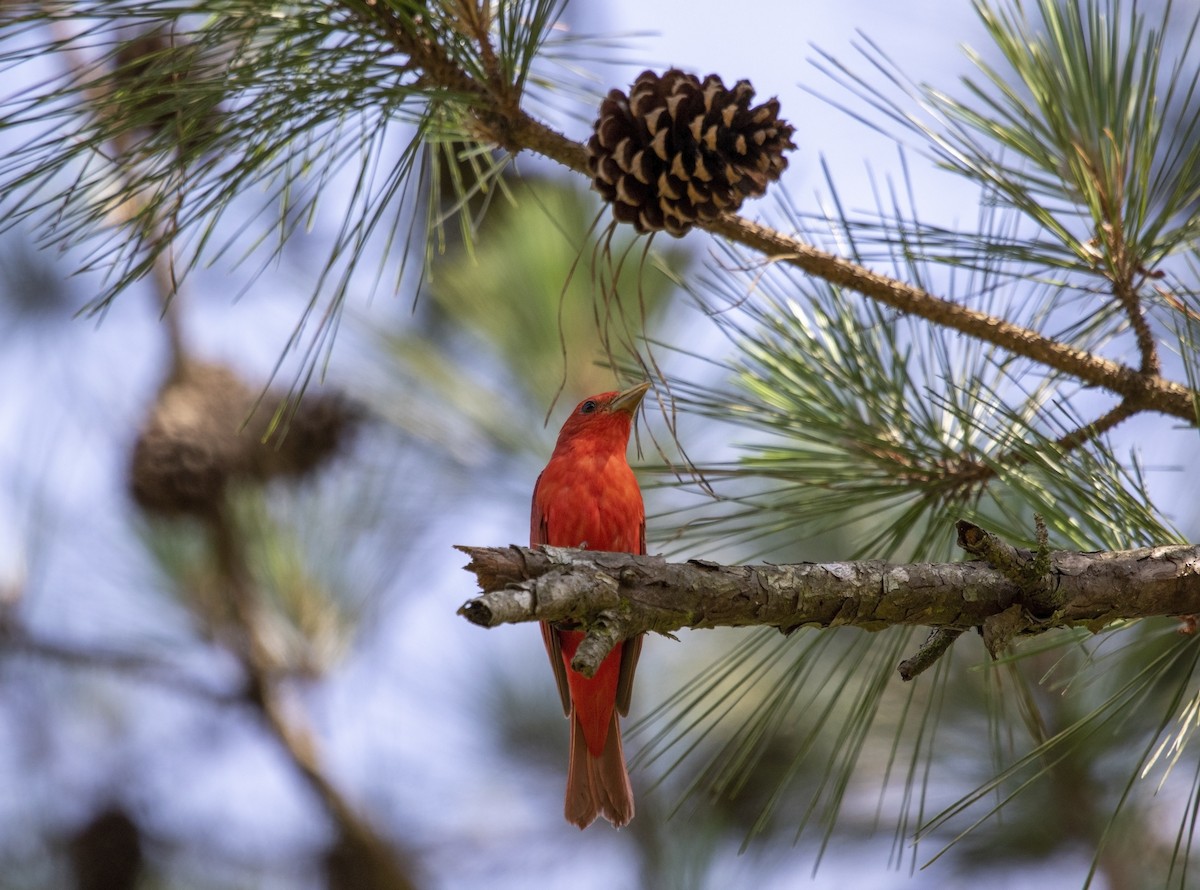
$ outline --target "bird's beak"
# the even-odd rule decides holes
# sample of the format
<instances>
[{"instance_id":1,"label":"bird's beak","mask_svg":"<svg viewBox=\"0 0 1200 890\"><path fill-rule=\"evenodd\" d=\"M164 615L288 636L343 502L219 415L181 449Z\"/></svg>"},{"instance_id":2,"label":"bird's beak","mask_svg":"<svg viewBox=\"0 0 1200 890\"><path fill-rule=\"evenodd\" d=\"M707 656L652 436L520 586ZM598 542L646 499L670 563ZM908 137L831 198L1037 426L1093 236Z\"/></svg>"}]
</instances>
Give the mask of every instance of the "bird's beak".
<instances>
[{"instance_id":1,"label":"bird's beak","mask_svg":"<svg viewBox=\"0 0 1200 890\"><path fill-rule=\"evenodd\" d=\"M615 412L622 411L632 415L636 412L651 384L650 382L646 381L619 393L612 401L609 406L609 410Z\"/></svg>"}]
</instances>

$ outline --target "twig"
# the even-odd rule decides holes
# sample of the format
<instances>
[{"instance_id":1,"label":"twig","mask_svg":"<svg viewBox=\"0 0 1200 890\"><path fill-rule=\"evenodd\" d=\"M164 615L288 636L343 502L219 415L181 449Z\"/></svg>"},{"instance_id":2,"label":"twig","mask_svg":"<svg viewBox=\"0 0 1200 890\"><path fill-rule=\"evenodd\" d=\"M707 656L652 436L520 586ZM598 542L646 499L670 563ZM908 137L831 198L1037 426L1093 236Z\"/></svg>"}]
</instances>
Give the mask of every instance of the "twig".
<instances>
[{"instance_id":1,"label":"twig","mask_svg":"<svg viewBox=\"0 0 1200 890\"><path fill-rule=\"evenodd\" d=\"M969 522L957 522L958 545L971 554L982 557L1020 590L1022 601L984 619L980 627L986 648L996 658L1016 635L1042 627L1063 600L1062 592L1050 584L1051 564L1047 528L1042 517L1036 514L1035 520L1038 548L1033 554L1018 550L991 533ZM908 681L928 668L947 652L962 631L958 628L935 628L916 654L902 662L898 668L902 679Z\"/></svg>"},{"instance_id":2,"label":"twig","mask_svg":"<svg viewBox=\"0 0 1200 890\"><path fill-rule=\"evenodd\" d=\"M904 682L910 681L933 665L938 659L947 652L955 640L960 636L963 630L955 628L934 628L914 655L902 661L898 667L898 672Z\"/></svg>"},{"instance_id":3,"label":"twig","mask_svg":"<svg viewBox=\"0 0 1200 890\"><path fill-rule=\"evenodd\" d=\"M1104 175L1105 165L1081 147L1077 148L1080 159L1089 173L1100 204L1100 211L1103 221L1098 227L1098 238L1103 240L1108 276L1113 284L1113 294L1124 308L1134 332L1141 357L1141 370L1143 374L1158 375L1161 369L1156 339L1143 309L1134 281L1141 273L1141 264L1131 250L1126 236L1122 208L1125 202L1124 187L1126 172L1123 154L1112 132L1106 132L1107 137L1113 150L1112 155L1118 166L1111 177Z\"/></svg>"},{"instance_id":4,"label":"twig","mask_svg":"<svg viewBox=\"0 0 1200 890\"><path fill-rule=\"evenodd\" d=\"M1055 442L1055 446L1062 452L1068 452L1106 433L1137 413L1137 409L1127 400L1123 400L1096 420L1061 436Z\"/></svg>"},{"instance_id":5,"label":"twig","mask_svg":"<svg viewBox=\"0 0 1200 890\"><path fill-rule=\"evenodd\" d=\"M1136 339L1141 357L1141 370L1144 374L1157 375L1161 370L1161 363L1158 353L1157 342L1135 288L1129 284L1116 287L1116 295L1124 306Z\"/></svg>"},{"instance_id":6,"label":"twig","mask_svg":"<svg viewBox=\"0 0 1200 890\"><path fill-rule=\"evenodd\" d=\"M257 599L234 519L226 504L209 522L215 561L225 586L231 614L242 636L241 660L250 680L249 699L257 706L267 727L310 788L322 802L336 825L343 841L368 863L374 882L372 886L381 890L408 890L414 886L409 876L412 870L402 853L389 847L353 809L323 772L311 732L301 725L298 716L288 713L282 690L276 680L271 657L263 642L256 610Z\"/></svg>"},{"instance_id":7,"label":"twig","mask_svg":"<svg viewBox=\"0 0 1200 890\"><path fill-rule=\"evenodd\" d=\"M985 463L971 456L937 461L932 464L921 463L915 459L903 460L900 455L889 454L889 460L903 461L905 468L902 473L934 488L952 491L966 489L994 479L1004 468L1015 468L1028 464L1030 457L1026 450L1013 449ZM1054 440L1053 446L1063 453L1074 450L1097 438L1136 414L1137 410L1127 400L1123 400L1100 417L1065 434Z\"/></svg>"},{"instance_id":8,"label":"twig","mask_svg":"<svg viewBox=\"0 0 1200 890\"><path fill-rule=\"evenodd\" d=\"M178 377L186 360L182 331L177 308L178 281L174 271L173 237L167 237L161 230L161 221L156 221L145 234L148 240L163 247L154 255L151 268L152 277L167 340L171 365L170 378ZM58 55L64 60L68 73L81 85L81 94L90 113L100 119L115 121L117 113L111 100L111 84L103 79L89 76L87 59L74 46L63 19L51 16L51 26L57 35ZM110 150L113 173L122 184L116 191L125 197L120 208L123 223L142 216L148 205L145 195L130 171L129 164L134 151L134 133L128 129L117 129L111 140ZM182 200L181 196L175 202L176 210Z\"/></svg>"},{"instance_id":9,"label":"twig","mask_svg":"<svg viewBox=\"0 0 1200 890\"><path fill-rule=\"evenodd\" d=\"M622 641L636 635L629 630L621 616L611 611L600 612L587 627L585 637L579 644L571 662L571 669L590 678L610 652Z\"/></svg>"},{"instance_id":10,"label":"twig","mask_svg":"<svg viewBox=\"0 0 1200 890\"><path fill-rule=\"evenodd\" d=\"M762 225L728 215L703 226L710 231L771 256L775 256L829 282L853 290L886 305L1000 347L1070 375L1087 384L1115 392L1137 410L1155 410L1196 424L1195 395L1182 385L1153 374L1147 374L1045 336L1037 332L931 294L922 289L884 276L844 259L832 255Z\"/></svg>"},{"instance_id":11,"label":"twig","mask_svg":"<svg viewBox=\"0 0 1200 890\"><path fill-rule=\"evenodd\" d=\"M1060 605L1063 598L1061 592L1053 588L1047 530L1042 517L1035 514L1038 549L1032 552L1016 548L996 535L962 519L956 523L958 545L969 554L984 559L1019 588L1026 606L1037 612L1051 612Z\"/></svg>"}]
</instances>

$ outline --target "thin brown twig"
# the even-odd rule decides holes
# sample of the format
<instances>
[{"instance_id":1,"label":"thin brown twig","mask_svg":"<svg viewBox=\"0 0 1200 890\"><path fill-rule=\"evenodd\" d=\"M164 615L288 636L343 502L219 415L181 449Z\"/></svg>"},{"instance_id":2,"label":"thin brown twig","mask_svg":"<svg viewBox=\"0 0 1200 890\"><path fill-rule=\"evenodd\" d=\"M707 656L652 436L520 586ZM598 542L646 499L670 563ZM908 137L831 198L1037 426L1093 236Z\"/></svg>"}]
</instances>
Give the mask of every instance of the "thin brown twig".
<instances>
[{"instance_id":1,"label":"thin brown twig","mask_svg":"<svg viewBox=\"0 0 1200 890\"><path fill-rule=\"evenodd\" d=\"M1181 384L1140 371L1061 342L1008 321L931 294L920 288L888 277L794 239L775 230L741 218L726 215L706 225L710 231L771 256L782 256L790 263L833 284L853 290L886 305L1000 347L1013 354L1024 356L1091 385L1109 390L1128 400L1136 410L1155 410L1196 424L1195 394Z\"/></svg>"},{"instance_id":2,"label":"thin brown twig","mask_svg":"<svg viewBox=\"0 0 1200 890\"><path fill-rule=\"evenodd\" d=\"M171 378L177 377L181 372L186 359L176 299L179 293L179 285L174 266L173 238L161 231L161 225L151 225L145 233L147 240L164 245L153 259L151 271L156 296L158 300L171 363ZM89 63L75 45L63 19L52 17L51 27L56 33L61 56L69 74L82 85L81 94L88 111L97 118L114 120L117 113L111 99L111 85L103 79L89 76ZM113 173L123 184L116 192L127 196L118 209L123 223L142 217L148 206L146 197L137 185L129 167L135 152L135 135L132 130L116 128L109 147ZM177 211L182 199L180 195L174 204Z\"/></svg>"},{"instance_id":3,"label":"thin brown twig","mask_svg":"<svg viewBox=\"0 0 1200 890\"><path fill-rule=\"evenodd\" d=\"M966 457L952 463L943 463L934 471L928 472L927 480L947 489L958 490L985 482L997 477L1000 467L1015 468L1028 463L1029 457L1021 450L1012 450L986 463L974 458ZM1139 410L1127 400L1123 400L1095 420L1070 431L1054 440L1054 448L1063 453L1069 452L1094 440L1136 414Z\"/></svg>"},{"instance_id":4,"label":"thin brown twig","mask_svg":"<svg viewBox=\"0 0 1200 890\"><path fill-rule=\"evenodd\" d=\"M1141 371L1145 374L1158 375L1161 370L1161 361L1158 354L1157 342L1133 282L1126 281L1118 284L1113 291L1124 307L1134 333L1141 357Z\"/></svg>"},{"instance_id":5,"label":"thin brown twig","mask_svg":"<svg viewBox=\"0 0 1200 890\"><path fill-rule=\"evenodd\" d=\"M1106 433L1124 421L1136 414L1138 409L1127 401L1122 401L1094 421L1067 433L1055 440L1055 446L1064 452L1070 451Z\"/></svg>"},{"instance_id":6,"label":"thin brown twig","mask_svg":"<svg viewBox=\"0 0 1200 890\"><path fill-rule=\"evenodd\" d=\"M519 104L511 84L505 80L498 56L492 43L490 34L491 22L488 2L479 3L475 0L461 0L457 5L461 11L458 16L464 23L469 36L474 39L478 46L488 89L496 101L502 114L511 116L518 108Z\"/></svg>"},{"instance_id":7,"label":"thin brown twig","mask_svg":"<svg viewBox=\"0 0 1200 890\"><path fill-rule=\"evenodd\" d=\"M1156 339L1141 304L1135 279L1141 275L1141 263L1132 252L1126 235L1123 216L1120 210L1124 202L1125 167L1122 154L1112 132L1105 134L1112 145L1111 156L1118 166L1109 177L1103 173L1104 165L1080 145L1075 147L1091 179L1100 204L1099 209L1103 222L1099 225L1098 240L1103 241L1108 276L1113 286L1113 294L1123 307L1134 332L1141 358L1140 370L1145 374L1160 374L1161 366ZM1109 182L1116 193L1110 195Z\"/></svg>"},{"instance_id":8,"label":"thin brown twig","mask_svg":"<svg viewBox=\"0 0 1200 890\"><path fill-rule=\"evenodd\" d=\"M374 880L373 887L390 890L410 890L414 885L410 875L413 870L402 853L388 845L355 811L323 771L311 731L302 725L294 710L289 712L283 691L278 682L274 662L263 640L257 609L258 600L241 543L236 521L226 503L208 522L216 565L222 578L231 614L239 632L241 645L238 655L249 679L248 699L257 707L265 725L309 787L318 797L338 828L342 840L367 861Z\"/></svg>"}]
</instances>

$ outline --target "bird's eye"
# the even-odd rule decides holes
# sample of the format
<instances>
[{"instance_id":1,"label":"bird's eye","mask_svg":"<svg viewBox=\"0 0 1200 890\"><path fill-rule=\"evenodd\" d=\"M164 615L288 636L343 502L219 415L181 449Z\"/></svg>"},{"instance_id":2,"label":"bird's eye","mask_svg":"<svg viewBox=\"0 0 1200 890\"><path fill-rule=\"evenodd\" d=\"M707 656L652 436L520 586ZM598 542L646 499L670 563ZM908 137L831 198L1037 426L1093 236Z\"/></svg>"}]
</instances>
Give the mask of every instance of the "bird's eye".
<instances>
[{"instance_id":1,"label":"bird's eye","mask_svg":"<svg viewBox=\"0 0 1200 890\"><path fill-rule=\"evenodd\" d=\"M588 399L581 404L580 409L580 414L589 414L594 412L598 408L596 401L591 399Z\"/></svg>"}]
</instances>

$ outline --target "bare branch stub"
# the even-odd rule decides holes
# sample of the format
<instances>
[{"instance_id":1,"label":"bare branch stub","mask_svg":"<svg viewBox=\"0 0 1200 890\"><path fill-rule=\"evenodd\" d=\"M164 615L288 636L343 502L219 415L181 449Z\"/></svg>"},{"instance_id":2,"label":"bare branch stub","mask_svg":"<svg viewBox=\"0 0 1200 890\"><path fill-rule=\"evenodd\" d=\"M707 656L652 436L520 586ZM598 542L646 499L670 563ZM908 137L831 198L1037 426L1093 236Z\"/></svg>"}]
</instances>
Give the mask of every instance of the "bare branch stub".
<instances>
[{"instance_id":1,"label":"bare branch stub","mask_svg":"<svg viewBox=\"0 0 1200 890\"><path fill-rule=\"evenodd\" d=\"M902 661L898 667L898 673L905 682L911 681L930 667L947 652L963 631L958 628L934 628L914 655Z\"/></svg>"},{"instance_id":2,"label":"bare branch stub","mask_svg":"<svg viewBox=\"0 0 1200 890\"><path fill-rule=\"evenodd\" d=\"M603 612L590 624L571 661L571 669L587 677L592 678L603 661L617 645L635 634L630 632L621 616L613 612Z\"/></svg>"}]
</instances>

